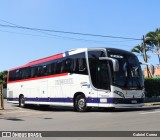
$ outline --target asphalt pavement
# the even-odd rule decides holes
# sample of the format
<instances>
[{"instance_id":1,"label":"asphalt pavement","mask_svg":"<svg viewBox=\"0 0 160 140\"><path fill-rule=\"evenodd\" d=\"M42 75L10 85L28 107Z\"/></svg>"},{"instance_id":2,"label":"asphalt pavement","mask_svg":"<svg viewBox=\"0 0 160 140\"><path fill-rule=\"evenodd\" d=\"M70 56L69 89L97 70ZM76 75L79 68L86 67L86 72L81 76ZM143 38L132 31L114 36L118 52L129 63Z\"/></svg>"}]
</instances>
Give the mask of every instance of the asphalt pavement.
<instances>
[{"instance_id":1,"label":"asphalt pavement","mask_svg":"<svg viewBox=\"0 0 160 140\"><path fill-rule=\"evenodd\" d=\"M111 131L160 131L160 103L147 103L144 107L124 108L117 108L113 111L107 111L103 109L99 109L95 108L87 112L82 113L74 112L72 108L64 107L57 107L41 108L38 106L29 106L26 108L20 108L17 104L7 103L5 99L4 105L5 109L0 111L0 131L96 131ZM146 140L151 138L145 137ZM83 138L75 138L79 140ZM139 140L139 137L135 138ZM90 137L86 139L91 139ZM158 137L154 139L159 139ZM93 140L95 139L97 138L93 138ZM55 138L58 139L60 138ZM103 139L105 138L100 138ZM128 138L131 139L133 138Z\"/></svg>"}]
</instances>

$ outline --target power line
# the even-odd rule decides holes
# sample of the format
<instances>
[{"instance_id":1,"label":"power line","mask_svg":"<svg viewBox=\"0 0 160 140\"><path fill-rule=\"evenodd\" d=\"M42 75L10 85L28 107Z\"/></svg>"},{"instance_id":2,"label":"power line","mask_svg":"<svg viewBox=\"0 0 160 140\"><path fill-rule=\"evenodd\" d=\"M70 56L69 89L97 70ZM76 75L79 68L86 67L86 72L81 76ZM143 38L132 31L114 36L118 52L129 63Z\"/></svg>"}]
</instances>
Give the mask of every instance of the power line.
<instances>
[{"instance_id":1,"label":"power line","mask_svg":"<svg viewBox=\"0 0 160 140\"><path fill-rule=\"evenodd\" d=\"M110 38L119 39L134 40L141 40L143 39L133 38L126 37L114 36L103 35L97 34L93 34L85 33L73 32L63 31L53 30L47 29L33 28L23 26L19 26L18 24L18 26L14 24L15 25L11 24L13 25L0 24L1 27L11 28L15 28L29 30L36 31L51 32L59 33L68 34L77 35L88 36L97 37ZM7 23L12 24L10 22Z\"/></svg>"},{"instance_id":2,"label":"power line","mask_svg":"<svg viewBox=\"0 0 160 140\"><path fill-rule=\"evenodd\" d=\"M16 32L10 31L6 31L0 30L1 32L5 32L15 34L29 35L32 36L47 37L49 36L56 37L60 38L73 40L87 42L102 43L104 44L105 43L113 45L121 45L130 47L132 46L122 44L108 43L110 42L123 42L136 40L140 40L142 39L129 38L110 36L99 35L91 34L78 33L72 32L66 32L62 31L50 30L43 29L33 28L26 27L19 25L6 21L2 19L0 19L0 21L4 22L8 24L12 24L11 25L7 25L1 24L0 25L2 25L2 27L7 27L14 28L25 29L34 31L45 34L46 36L31 34ZM79 38L72 37L68 37L64 36L56 35L48 33L46 32L56 32L61 33L74 34L78 35L78 34L82 35L93 36L105 37L112 38L125 39L122 41L103 41L91 40Z\"/></svg>"},{"instance_id":3,"label":"power line","mask_svg":"<svg viewBox=\"0 0 160 140\"><path fill-rule=\"evenodd\" d=\"M103 44L114 45L119 45L120 46L121 45L129 47L133 47L125 44L116 44L111 42L124 42L122 41L105 41L91 40L79 38L68 37L64 36L55 35L51 34L47 34L48 36L44 35L33 34L27 33L16 32L3 30L0 30L0 32L3 32L12 34L16 34L25 35L32 36L45 37L49 38L49 36L55 37L60 38L73 40L77 41L90 42Z\"/></svg>"},{"instance_id":4,"label":"power line","mask_svg":"<svg viewBox=\"0 0 160 140\"><path fill-rule=\"evenodd\" d=\"M3 32L13 34L18 34L23 35L34 36L43 37L47 37L43 35L33 34L28 33L16 32L4 30L0 30L0 32Z\"/></svg>"},{"instance_id":5,"label":"power line","mask_svg":"<svg viewBox=\"0 0 160 140\"><path fill-rule=\"evenodd\" d=\"M13 25L19 27L23 27L23 26L12 23L2 19L0 19L0 21ZM46 35L51 35L48 33L40 31L35 31L38 32L42 33ZM22 32L22 34L23 34L23 33ZM24 32L24 34L25 34L25 33ZM31 33L31 35L32 35L32 34ZM35 36L35 35L34 34L34 36Z\"/></svg>"}]
</instances>

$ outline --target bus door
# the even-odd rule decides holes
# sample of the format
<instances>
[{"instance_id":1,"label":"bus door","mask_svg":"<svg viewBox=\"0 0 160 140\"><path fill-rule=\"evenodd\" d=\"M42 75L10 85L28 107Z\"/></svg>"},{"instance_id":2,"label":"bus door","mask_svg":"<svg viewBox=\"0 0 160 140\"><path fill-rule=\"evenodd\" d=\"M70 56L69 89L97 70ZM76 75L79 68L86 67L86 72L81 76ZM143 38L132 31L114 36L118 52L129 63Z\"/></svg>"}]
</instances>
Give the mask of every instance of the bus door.
<instances>
[{"instance_id":1,"label":"bus door","mask_svg":"<svg viewBox=\"0 0 160 140\"><path fill-rule=\"evenodd\" d=\"M99 57L103 57L107 56L105 54L105 50L90 50L88 53L89 64L90 76L91 82L96 95L97 96L93 95L93 96L97 98L97 101L95 102L101 103L101 101L104 102L102 101L107 101L107 97L109 96L110 88L109 72L107 71L109 71L109 67L108 62L107 60L99 60Z\"/></svg>"},{"instance_id":2,"label":"bus door","mask_svg":"<svg viewBox=\"0 0 160 140\"><path fill-rule=\"evenodd\" d=\"M110 80L109 69L109 65L107 60L103 60L101 61L100 61L97 67L97 71L96 75L97 81L97 88L99 89L98 92L99 103L100 103L99 105L103 103L107 103L107 98L109 98L110 94Z\"/></svg>"}]
</instances>

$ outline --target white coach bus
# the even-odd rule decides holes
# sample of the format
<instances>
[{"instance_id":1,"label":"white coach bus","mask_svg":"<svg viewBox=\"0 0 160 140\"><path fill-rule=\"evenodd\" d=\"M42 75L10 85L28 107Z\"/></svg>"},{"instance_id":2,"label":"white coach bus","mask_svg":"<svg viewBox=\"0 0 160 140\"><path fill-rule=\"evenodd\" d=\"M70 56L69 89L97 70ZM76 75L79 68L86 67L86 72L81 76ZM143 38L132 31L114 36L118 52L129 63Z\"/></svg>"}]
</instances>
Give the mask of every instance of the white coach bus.
<instances>
[{"instance_id":1,"label":"white coach bus","mask_svg":"<svg viewBox=\"0 0 160 140\"><path fill-rule=\"evenodd\" d=\"M140 63L137 57L133 53L126 51L118 49L110 48L83 48L69 51L30 62L22 66L9 70L8 76L7 93L7 98L8 102L19 103L19 107L23 107L27 104L51 105L62 106L72 106L77 111L82 112L92 107L102 107L107 108L124 107L143 106L144 98L145 97L144 90L144 81L141 68Z\"/></svg>"}]
</instances>

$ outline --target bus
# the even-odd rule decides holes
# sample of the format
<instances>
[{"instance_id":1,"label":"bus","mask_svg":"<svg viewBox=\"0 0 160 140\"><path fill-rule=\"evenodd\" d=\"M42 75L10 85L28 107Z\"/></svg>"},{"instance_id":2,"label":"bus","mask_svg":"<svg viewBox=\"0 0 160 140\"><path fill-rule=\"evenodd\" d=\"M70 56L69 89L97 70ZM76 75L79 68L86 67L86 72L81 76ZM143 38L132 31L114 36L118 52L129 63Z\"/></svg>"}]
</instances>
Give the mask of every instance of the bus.
<instances>
[{"instance_id":1,"label":"bus","mask_svg":"<svg viewBox=\"0 0 160 140\"><path fill-rule=\"evenodd\" d=\"M82 112L86 111L93 107L107 108L124 107L135 107L144 105L144 100L145 96L144 91L144 80L140 63L136 55L130 52L124 50L113 48L79 48L37 60L28 63L22 66L14 68L9 70L8 74L7 87L7 101L13 103L19 103L19 107L24 107L28 104L48 105L57 106L68 106L73 107L75 111Z\"/></svg>"}]
</instances>

